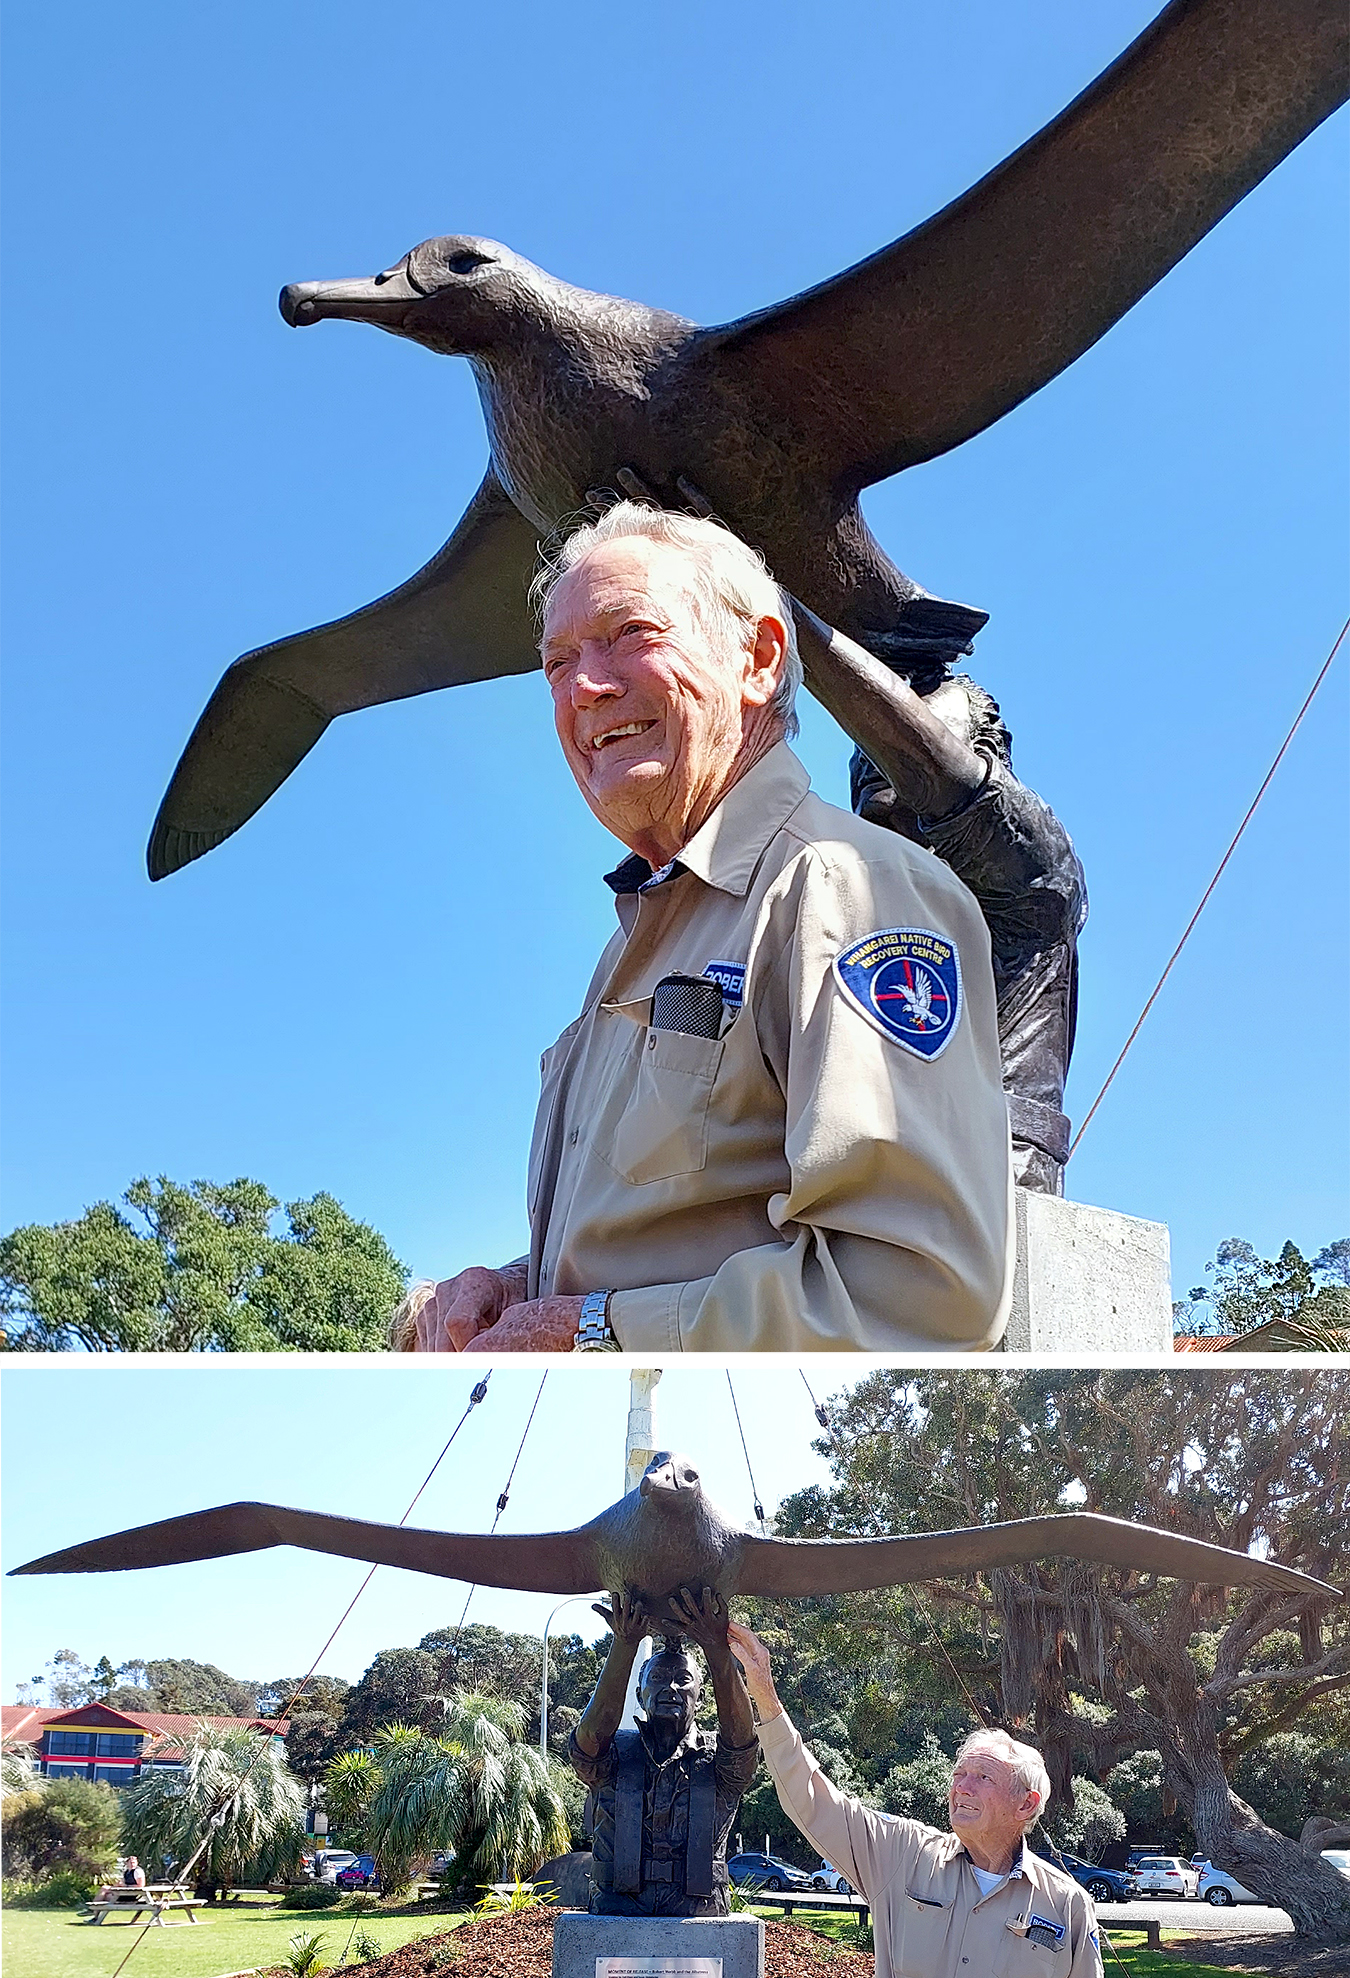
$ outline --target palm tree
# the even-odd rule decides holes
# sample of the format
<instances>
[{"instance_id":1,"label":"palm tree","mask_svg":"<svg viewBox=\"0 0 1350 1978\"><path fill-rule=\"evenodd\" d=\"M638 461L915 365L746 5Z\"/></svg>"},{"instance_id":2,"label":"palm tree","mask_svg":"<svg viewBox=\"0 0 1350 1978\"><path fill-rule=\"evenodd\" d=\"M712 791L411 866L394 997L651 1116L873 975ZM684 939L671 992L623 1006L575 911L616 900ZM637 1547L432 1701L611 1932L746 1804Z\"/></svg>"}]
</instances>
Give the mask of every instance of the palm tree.
<instances>
[{"instance_id":1,"label":"palm tree","mask_svg":"<svg viewBox=\"0 0 1350 1978\"><path fill-rule=\"evenodd\" d=\"M471 1884L526 1877L548 1856L567 1849L571 1834L564 1804L552 1782L548 1761L524 1740L525 1714L518 1704L480 1693L457 1693L447 1701L440 1736L432 1737L412 1726L391 1723L376 1734L372 1753L349 1755L329 1768L328 1785L336 1806L345 1793L354 1812L358 1796L374 1784L365 1801L363 1828L379 1861L385 1887L397 1886L415 1861L440 1849L454 1853L461 1880ZM370 1765L354 1763L362 1755Z\"/></svg>"},{"instance_id":2,"label":"palm tree","mask_svg":"<svg viewBox=\"0 0 1350 1978\"><path fill-rule=\"evenodd\" d=\"M303 1843L304 1790L286 1767L282 1743L245 1728L218 1729L201 1726L187 1744L182 1768L153 1767L122 1795L123 1849L155 1864L168 1856L183 1867L207 1841L193 1869L195 1881L215 1887L237 1886L246 1876L265 1882L298 1872Z\"/></svg>"}]
</instances>

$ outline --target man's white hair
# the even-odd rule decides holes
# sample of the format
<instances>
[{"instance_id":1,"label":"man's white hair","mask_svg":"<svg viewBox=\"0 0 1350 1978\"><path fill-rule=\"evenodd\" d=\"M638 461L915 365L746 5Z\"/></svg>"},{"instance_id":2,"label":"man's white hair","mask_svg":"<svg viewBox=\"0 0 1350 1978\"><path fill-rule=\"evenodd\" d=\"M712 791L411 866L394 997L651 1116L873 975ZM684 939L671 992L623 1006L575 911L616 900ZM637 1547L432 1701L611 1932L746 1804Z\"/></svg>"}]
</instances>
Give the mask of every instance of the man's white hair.
<instances>
[{"instance_id":1,"label":"man's white hair","mask_svg":"<svg viewBox=\"0 0 1350 1978\"><path fill-rule=\"evenodd\" d=\"M956 1756L955 1764L959 1764L968 1753L977 1748L988 1748L1007 1761L1012 1769L1012 1783L1014 1791L1022 1795L1032 1791L1039 1795L1038 1805L1027 1827L1034 1826L1043 1814L1051 1796L1050 1778L1040 1752L1030 1745L1017 1741L1005 1732L995 1729L981 1729L973 1732L965 1739Z\"/></svg>"},{"instance_id":2,"label":"man's white hair","mask_svg":"<svg viewBox=\"0 0 1350 1978\"><path fill-rule=\"evenodd\" d=\"M729 650L745 650L760 619L768 615L782 620L787 634L781 674L768 708L783 724L785 737L791 738L799 729L794 703L803 675L791 605L771 575L762 556L719 522L621 500L595 521L573 529L555 553L545 555L530 587L530 596L541 624L558 581L601 543L636 536L685 550L694 565L694 595L707 631Z\"/></svg>"}]
</instances>

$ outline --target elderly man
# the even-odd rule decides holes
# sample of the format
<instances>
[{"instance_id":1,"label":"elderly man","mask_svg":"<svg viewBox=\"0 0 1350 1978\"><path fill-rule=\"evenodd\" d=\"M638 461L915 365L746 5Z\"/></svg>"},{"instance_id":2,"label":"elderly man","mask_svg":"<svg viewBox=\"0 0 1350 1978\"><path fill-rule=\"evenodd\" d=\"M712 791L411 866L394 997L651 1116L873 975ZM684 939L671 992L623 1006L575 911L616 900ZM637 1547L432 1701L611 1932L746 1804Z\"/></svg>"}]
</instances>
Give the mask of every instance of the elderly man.
<instances>
[{"instance_id":1,"label":"elderly man","mask_svg":"<svg viewBox=\"0 0 1350 1978\"><path fill-rule=\"evenodd\" d=\"M800 670L791 611L756 555L716 523L623 503L572 535L541 581L544 665L563 751L588 805L630 852L609 879L620 920L575 1021L546 1055L529 1172L530 1255L498 1270L472 1269L435 1287L416 1319L420 1350L568 1350L579 1344L634 1351L991 1348L1002 1334L1010 1288L1010 1160L988 935L975 899L935 856L817 799L788 743Z\"/></svg>"},{"instance_id":2,"label":"elderly man","mask_svg":"<svg viewBox=\"0 0 1350 1978\"><path fill-rule=\"evenodd\" d=\"M885 1815L836 1790L821 1772L776 1697L768 1651L750 1629L731 1623L729 1645L742 1665L758 1718L761 1749L785 1813L819 1852L865 1896L873 1912L877 1978L1102 1978L1103 1967L1092 1901L1073 1879L1029 1851L1024 1838L1049 1802L1049 1780L1038 1752L998 1731L975 1731L957 1754L948 1802L951 1831L946 1834L917 1821Z\"/></svg>"}]
</instances>

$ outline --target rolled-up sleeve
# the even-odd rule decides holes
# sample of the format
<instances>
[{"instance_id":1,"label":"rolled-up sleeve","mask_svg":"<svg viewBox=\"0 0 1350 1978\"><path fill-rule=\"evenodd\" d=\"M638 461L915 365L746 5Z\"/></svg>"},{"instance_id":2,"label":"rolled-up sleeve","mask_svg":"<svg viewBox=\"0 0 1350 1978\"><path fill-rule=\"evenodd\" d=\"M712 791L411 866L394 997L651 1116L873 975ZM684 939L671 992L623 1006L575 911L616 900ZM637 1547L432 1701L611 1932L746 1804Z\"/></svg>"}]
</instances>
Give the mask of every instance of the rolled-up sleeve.
<instances>
[{"instance_id":1,"label":"rolled-up sleeve","mask_svg":"<svg viewBox=\"0 0 1350 1978\"><path fill-rule=\"evenodd\" d=\"M1011 1293L1013 1226L1009 1132L1002 1082L988 932L972 894L931 855L888 860L842 844L805 844L774 887L739 1023L749 1019L784 1098L788 1187L768 1200L768 1219L783 1237L732 1254L712 1273L692 1281L619 1290L611 1301L612 1324L625 1350L967 1350L993 1347L1002 1335ZM851 945L881 930L933 932L955 947L960 967L960 1008L946 1047L930 1056L905 1047L841 982L833 963Z\"/></svg>"}]
</instances>

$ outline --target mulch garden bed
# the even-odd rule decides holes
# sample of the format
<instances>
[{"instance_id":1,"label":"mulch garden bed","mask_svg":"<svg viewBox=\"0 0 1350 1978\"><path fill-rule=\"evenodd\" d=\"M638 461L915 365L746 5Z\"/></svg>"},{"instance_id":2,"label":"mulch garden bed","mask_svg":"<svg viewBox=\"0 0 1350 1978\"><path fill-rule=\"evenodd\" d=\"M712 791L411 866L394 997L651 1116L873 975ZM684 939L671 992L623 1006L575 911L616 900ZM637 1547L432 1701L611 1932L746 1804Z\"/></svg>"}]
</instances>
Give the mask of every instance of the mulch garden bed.
<instances>
[{"instance_id":1,"label":"mulch garden bed","mask_svg":"<svg viewBox=\"0 0 1350 1978\"><path fill-rule=\"evenodd\" d=\"M357 1968L364 1978L550 1978L555 1910L539 1908L470 1921L451 1932L424 1937ZM874 1978L873 1956L829 1941L803 1928L781 1921L766 1921L766 1978Z\"/></svg>"},{"instance_id":2,"label":"mulch garden bed","mask_svg":"<svg viewBox=\"0 0 1350 1978\"><path fill-rule=\"evenodd\" d=\"M1236 1973L1267 1974L1267 1978L1346 1978L1350 1963L1345 1946L1320 1947L1296 1939L1291 1933L1251 1934L1229 1931L1217 1931L1166 1938L1166 1948L1179 1956Z\"/></svg>"}]
</instances>

